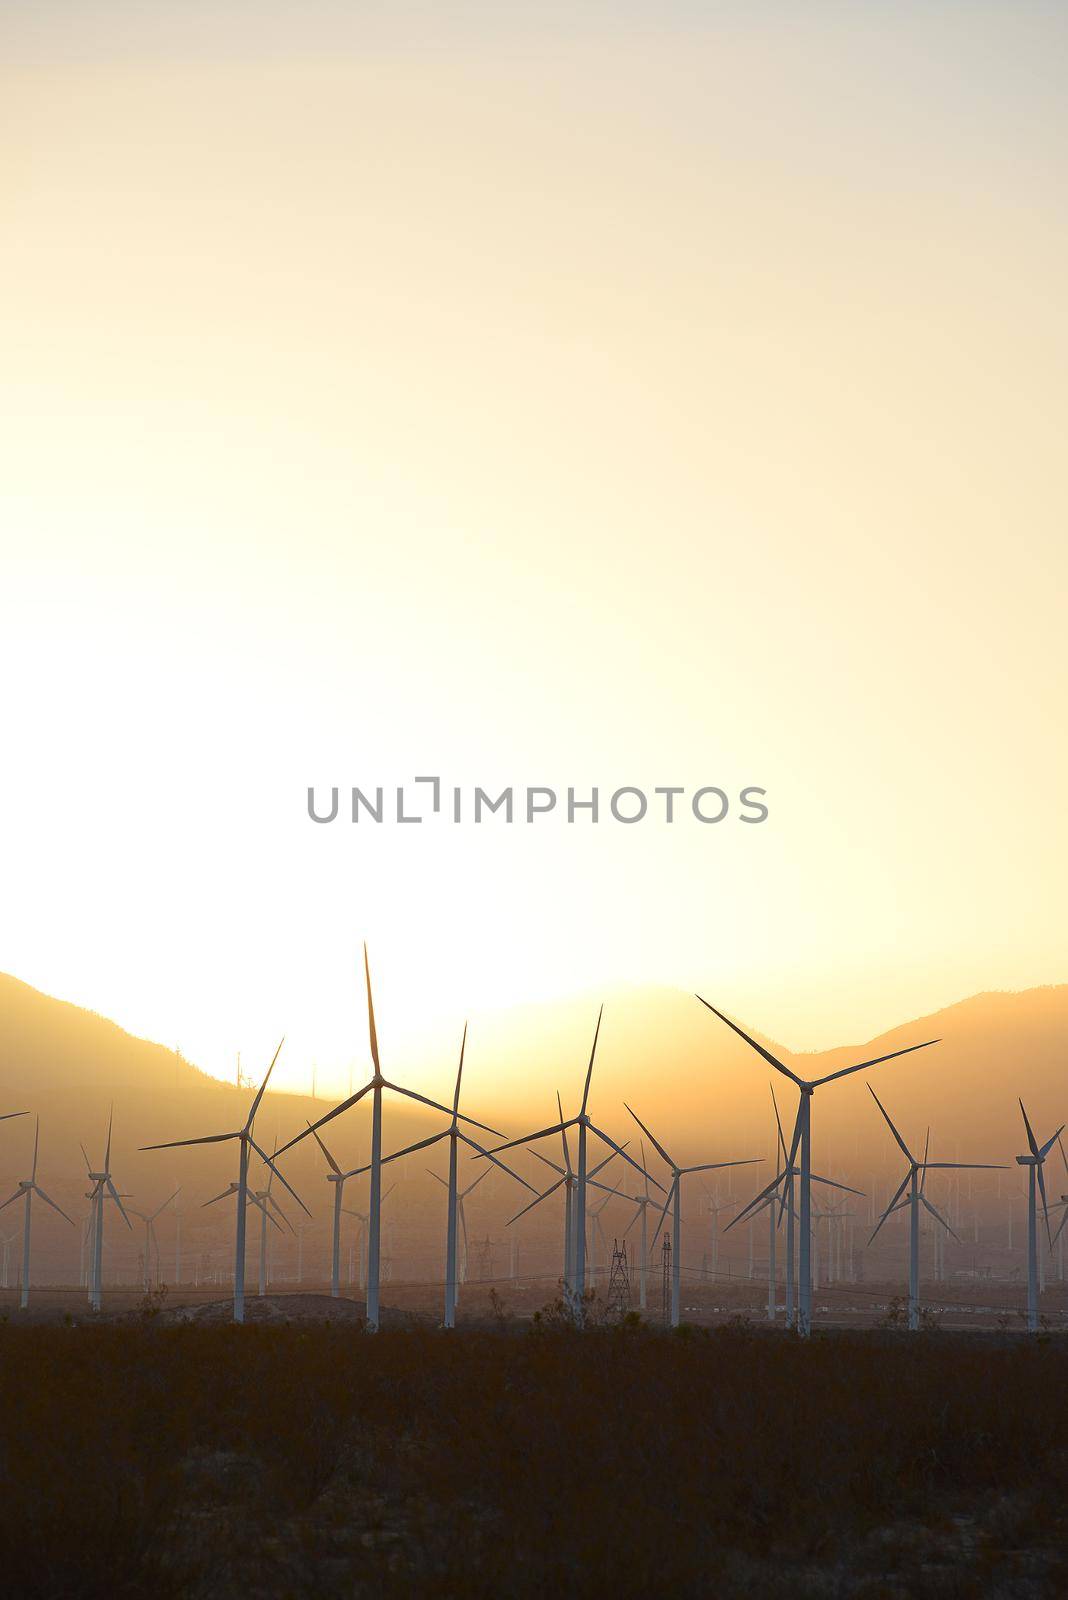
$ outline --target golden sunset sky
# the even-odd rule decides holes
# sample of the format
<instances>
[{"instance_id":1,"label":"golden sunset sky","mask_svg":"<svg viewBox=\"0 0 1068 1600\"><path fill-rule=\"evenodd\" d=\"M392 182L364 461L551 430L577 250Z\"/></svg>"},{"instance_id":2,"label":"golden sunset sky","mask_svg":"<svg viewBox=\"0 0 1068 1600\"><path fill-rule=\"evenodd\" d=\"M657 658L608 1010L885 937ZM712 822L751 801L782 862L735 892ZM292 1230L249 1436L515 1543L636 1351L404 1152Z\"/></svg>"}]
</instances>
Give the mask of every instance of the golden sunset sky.
<instances>
[{"instance_id":1,"label":"golden sunset sky","mask_svg":"<svg viewBox=\"0 0 1068 1600\"><path fill-rule=\"evenodd\" d=\"M1066 395L1068 244L1068 11L1057 5L698 4L377 6L38 0L5 13L0 58L3 181L0 663L4 681L0 969L107 1014L224 1075L239 1048L253 1070L286 1031L285 1082L341 1085L367 1054L356 955L370 941L384 1044L457 1035L464 1016L644 982L694 988L798 1050L856 1040L973 992L1065 979ZM470 787L766 787L769 822L373 827L309 822L306 786L397 784L419 773Z\"/></svg>"}]
</instances>

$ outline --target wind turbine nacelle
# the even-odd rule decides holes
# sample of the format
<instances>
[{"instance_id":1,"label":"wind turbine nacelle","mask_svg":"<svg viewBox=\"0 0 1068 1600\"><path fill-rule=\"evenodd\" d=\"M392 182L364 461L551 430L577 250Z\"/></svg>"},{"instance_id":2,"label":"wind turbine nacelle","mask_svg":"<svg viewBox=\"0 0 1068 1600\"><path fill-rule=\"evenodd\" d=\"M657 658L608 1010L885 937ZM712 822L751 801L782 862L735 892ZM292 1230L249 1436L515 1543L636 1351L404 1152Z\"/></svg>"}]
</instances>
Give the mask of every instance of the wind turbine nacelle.
<instances>
[{"instance_id":1,"label":"wind turbine nacelle","mask_svg":"<svg viewBox=\"0 0 1068 1600\"><path fill-rule=\"evenodd\" d=\"M1031 1166L1037 1164L1034 1157L1023 1155L1019 1155L1015 1158L1017 1163L1022 1166Z\"/></svg>"}]
</instances>

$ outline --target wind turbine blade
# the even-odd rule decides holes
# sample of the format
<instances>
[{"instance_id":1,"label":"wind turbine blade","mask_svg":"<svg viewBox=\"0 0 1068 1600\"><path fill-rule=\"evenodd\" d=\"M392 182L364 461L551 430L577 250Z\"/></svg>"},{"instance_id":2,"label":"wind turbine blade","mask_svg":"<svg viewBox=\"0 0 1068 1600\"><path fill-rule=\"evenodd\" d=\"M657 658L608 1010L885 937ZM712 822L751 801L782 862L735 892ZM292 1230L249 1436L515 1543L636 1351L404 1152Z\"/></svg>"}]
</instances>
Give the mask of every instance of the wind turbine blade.
<instances>
[{"instance_id":1,"label":"wind turbine blade","mask_svg":"<svg viewBox=\"0 0 1068 1600\"><path fill-rule=\"evenodd\" d=\"M538 1194L534 1200L530 1202L508 1220L508 1225L516 1221L562 1187L565 1180L559 1179L542 1193Z\"/></svg>"},{"instance_id":2,"label":"wind turbine blade","mask_svg":"<svg viewBox=\"0 0 1068 1600\"><path fill-rule=\"evenodd\" d=\"M174 1148L223 1142L240 1137L240 1132L234 1132L167 1142L144 1147L140 1147L141 1151Z\"/></svg>"},{"instance_id":3,"label":"wind turbine blade","mask_svg":"<svg viewBox=\"0 0 1068 1600\"><path fill-rule=\"evenodd\" d=\"M370 976L367 946L365 941L363 947L368 1015L370 1049L376 1076L381 1076L378 1045L373 1004L372 989Z\"/></svg>"},{"instance_id":4,"label":"wind turbine blade","mask_svg":"<svg viewBox=\"0 0 1068 1600\"><path fill-rule=\"evenodd\" d=\"M647 1199L651 1199L649 1191L649 1181L647 1172L645 1168L645 1164L644 1141L640 1139L641 1163L644 1177L645 1193Z\"/></svg>"},{"instance_id":5,"label":"wind turbine blade","mask_svg":"<svg viewBox=\"0 0 1068 1600\"><path fill-rule=\"evenodd\" d=\"M1021 1098L1018 1103L1019 1103L1025 1126L1026 1134L1031 1154L1037 1157L1038 1153L1038 1146L1033 1131Z\"/></svg>"},{"instance_id":6,"label":"wind turbine blade","mask_svg":"<svg viewBox=\"0 0 1068 1600\"><path fill-rule=\"evenodd\" d=\"M1063 1130L1064 1126L1062 1124L1055 1134L1042 1146L1038 1152L1039 1163L1043 1162L1049 1153L1053 1145L1058 1139Z\"/></svg>"},{"instance_id":7,"label":"wind turbine blade","mask_svg":"<svg viewBox=\"0 0 1068 1600\"><path fill-rule=\"evenodd\" d=\"M603 1012L603 1003L599 1011L595 1032L585 1083L580 1114L586 1114L597 1045Z\"/></svg>"},{"instance_id":8,"label":"wind turbine blade","mask_svg":"<svg viewBox=\"0 0 1068 1600\"><path fill-rule=\"evenodd\" d=\"M122 1204L122 1200L118 1191L109 1175L105 1180L107 1189L110 1191L111 1197L115 1202L128 1228L132 1229L132 1225L125 1209Z\"/></svg>"},{"instance_id":9,"label":"wind turbine blade","mask_svg":"<svg viewBox=\"0 0 1068 1600\"><path fill-rule=\"evenodd\" d=\"M8 1120L29 1114L25 1111L19 1111L21 1112L9 1113L0 1115L0 1120Z\"/></svg>"},{"instance_id":10,"label":"wind turbine blade","mask_svg":"<svg viewBox=\"0 0 1068 1600\"><path fill-rule=\"evenodd\" d=\"M466 1222L466 1218L462 1196L458 1202L459 1219L461 1226L463 1236L465 1255L468 1250L468 1235Z\"/></svg>"},{"instance_id":11,"label":"wind turbine blade","mask_svg":"<svg viewBox=\"0 0 1068 1600\"><path fill-rule=\"evenodd\" d=\"M284 1035L275 1052L266 1074L253 1102L244 1128L244 1132L250 1132L253 1126L254 1120L267 1087L271 1075L284 1041Z\"/></svg>"},{"instance_id":12,"label":"wind turbine blade","mask_svg":"<svg viewBox=\"0 0 1068 1600\"><path fill-rule=\"evenodd\" d=\"M91 1164L87 1152L83 1143L79 1142L80 1146L86 1165L88 1176L92 1177Z\"/></svg>"},{"instance_id":13,"label":"wind turbine blade","mask_svg":"<svg viewBox=\"0 0 1068 1600\"><path fill-rule=\"evenodd\" d=\"M434 1145L449 1136L449 1129L445 1129L437 1133L417 1142L405 1148L392 1153L381 1160L383 1166L399 1158ZM370 1164L349 1175L355 1176L369 1169Z\"/></svg>"},{"instance_id":14,"label":"wind turbine blade","mask_svg":"<svg viewBox=\"0 0 1068 1600\"><path fill-rule=\"evenodd\" d=\"M496 1146L492 1152L486 1151L487 1155L518 1147L562 1131L561 1125L558 1124Z\"/></svg>"},{"instance_id":15,"label":"wind turbine blade","mask_svg":"<svg viewBox=\"0 0 1068 1600\"><path fill-rule=\"evenodd\" d=\"M1046 1190L1044 1180L1043 1165L1040 1159L1036 1165L1036 1175L1041 1198L1043 1215L1049 1243L1052 1249L1052 1239L1050 1231Z\"/></svg>"},{"instance_id":16,"label":"wind turbine blade","mask_svg":"<svg viewBox=\"0 0 1068 1600\"><path fill-rule=\"evenodd\" d=\"M657 1152L669 1167L674 1167L674 1163L664 1148L628 1104L624 1102L625 1108L652 1143Z\"/></svg>"},{"instance_id":17,"label":"wind turbine blade","mask_svg":"<svg viewBox=\"0 0 1068 1600\"><path fill-rule=\"evenodd\" d=\"M898 1189L882 1215L879 1222L870 1237L869 1244L872 1242L889 1216L896 1207L898 1202L911 1180L912 1174L910 1170L903 1179Z\"/></svg>"},{"instance_id":18,"label":"wind turbine blade","mask_svg":"<svg viewBox=\"0 0 1068 1600\"><path fill-rule=\"evenodd\" d=\"M1058 1135L1058 1147L1059 1147L1066 1175L1068 1175L1068 1155L1065 1151L1062 1139Z\"/></svg>"},{"instance_id":19,"label":"wind turbine blade","mask_svg":"<svg viewBox=\"0 0 1068 1600\"><path fill-rule=\"evenodd\" d=\"M641 1173L663 1192L664 1186L655 1179L651 1178L633 1157L631 1157L623 1147L619 1145L600 1129L591 1123L587 1123L591 1131L637 1171Z\"/></svg>"},{"instance_id":20,"label":"wind turbine blade","mask_svg":"<svg viewBox=\"0 0 1068 1600\"><path fill-rule=\"evenodd\" d=\"M507 1174L533 1193L538 1192L533 1185L524 1180L521 1176L478 1143L461 1133L458 1137L477 1153L485 1157L495 1166ZM530 1152L536 1155L538 1152ZM551 1167L554 1163L548 1163Z\"/></svg>"},{"instance_id":21,"label":"wind turbine blade","mask_svg":"<svg viewBox=\"0 0 1068 1600\"><path fill-rule=\"evenodd\" d=\"M673 1200L678 1204L678 1177L675 1175L668 1190L663 1207L660 1212L656 1227L649 1248L651 1252L655 1247L660 1231Z\"/></svg>"},{"instance_id":22,"label":"wind turbine blade","mask_svg":"<svg viewBox=\"0 0 1068 1600\"><path fill-rule=\"evenodd\" d=\"M879 1056L826 1075L819 1079L812 1081L810 1087L814 1088L864 1069L931 1046L938 1043L941 1039L933 1039Z\"/></svg>"},{"instance_id":23,"label":"wind turbine blade","mask_svg":"<svg viewBox=\"0 0 1068 1600\"><path fill-rule=\"evenodd\" d=\"M589 1180L593 1178L616 1159L616 1152L612 1151L593 1167L587 1170L587 1179ZM621 1149L626 1150L630 1142L625 1140Z\"/></svg>"},{"instance_id":24,"label":"wind turbine blade","mask_svg":"<svg viewBox=\"0 0 1068 1600\"><path fill-rule=\"evenodd\" d=\"M629 1200L633 1198L624 1191L604 1184L588 1176L586 1181L588 1187L594 1187L605 1192L607 1196L617 1196ZM607 1204L607 1198L602 1204Z\"/></svg>"},{"instance_id":25,"label":"wind turbine blade","mask_svg":"<svg viewBox=\"0 0 1068 1600\"><path fill-rule=\"evenodd\" d=\"M18 1187L9 1199L0 1204L0 1211L1 1211L18 1199L26 1192Z\"/></svg>"},{"instance_id":26,"label":"wind turbine blade","mask_svg":"<svg viewBox=\"0 0 1068 1600\"><path fill-rule=\"evenodd\" d=\"M787 1067L728 1017L698 994L695 997L748 1044L772 1066L801 1087L803 1080Z\"/></svg>"},{"instance_id":27,"label":"wind turbine blade","mask_svg":"<svg viewBox=\"0 0 1068 1600\"><path fill-rule=\"evenodd\" d=\"M572 1176L572 1169L566 1132L566 1125L563 1116L561 1099L559 1089L556 1093L560 1123L562 1150L567 1174Z\"/></svg>"},{"instance_id":28,"label":"wind turbine blade","mask_svg":"<svg viewBox=\"0 0 1068 1600\"><path fill-rule=\"evenodd\" d=\"M920 1180L920 1193L922 1196L925 1192L930 1139L930 1126L928 1126L926 1134Z\"/></svg>"},{"instance_id":29,"label":"wind turbine blade","mask_svg":"<svg viewBox=\"0 0 1068 1600\"><path fill-rule=\"evenodd\" d=\"M959 1242L961 1242L959 1236L942 1215L924 1196L920 1195L921 1203L932 1216Z\"/></svg>"},{"instance_id":30,"label":"wind turbine blade","mask_svg":"<svg viewBox=\"0 0 1068 1600\"><path fill-rule=\"evenodd\" d=\"M489 1174L489 1168L485 1167L476 1179L464 1189L460 1198L465 1199Z\"/></svg>"},{"instance_id":31,"label":"wind turbine blade","mask_svg":"<svg viewBox=\"0 0 1068 1600\"><path fill-rule=\"evenodd\" d=\"M31 1184L35 1183L38 1160L39 1138L39 1124L40 1120L38 1114L35 1120L35 1134L32 1166L31 1175Z\"/></svg>"},{"instance_id":32,"label":"wind turbine blade","mask_svg":"<svg viewBox=\"0 0 1068 1600\"><path fill-rule=\"evenodd\" d=\"M256 1195L249 1193L247 1197L247 1203L254 1206L261 1211L267 1222L281 1232L282 1230L281 1226L271 1214L268 1208Z\"/></svg>"},{"instance_id":33,"label":"wind turbine blade","mask_svg":"<svg viewBox=\"0 0 1068 1600\"><path fill-rule=\"evenodd\" d=\"M449 1188L448 1182L430 1169L426 1168L427 1173L444 1187Z\"/></svg>"},{"instance_id":34,"label":"wind turbine blade","mask_svg":"<svg viewBox=\"0 0 1068 1600\"><path fill-rule=\"evenodd\" d=\"M785 1169L776 1175L775 1179L770 1183L751 1200L725 1228L724 1232L728 1231L747 1216L774 1197L775 1191L786 1176Z\"/></svg>"},{"instance_id":35,"label":"wind turbine blade","mask_svg":"<svg viewBox=\"0 0 1068 1600\"><path fill-rule=\"evenodd\" d=\"M778 1140L781 1153L787 1166L790 1165L777 1103L773 1082L769 1083L777 1129Z\"/></svg>"},{"instance_id":36,"label":"wind turbine blade","mask_svg":"<svg viewBox=\"0 0 1068 1600\"><path fill-rule=\"evenodd\" d=\"M409 1089L383 1079L383 1086L395 1092L420 1102L451 1117L453 1114L449 1107ZM462 1113L456 1113L457 1119L488 1133L496 1137L500 1136L498 1131Z\"/></svg>"},{"instance_id":37,"label":"wind turbine blade","mask_svg":"<svg viewBox=\"0 0 1068 1600\"><path fill-rule=\"evenodd\" d=\"M73 1226L75 1225L74 1221L46 1192L34 1183L33 1190L42 1200L53 1208Z\"/></svg>"},{"instance_id":38,"label":"wind turbine blade","mask_svg":"<svg viewBox=\"0 0 1068 1600\"><path fill-rule=\"evenodd\" d=\"M555 1162L535 1150L532 1150L528 1153L543 1163L562 1176L565 1176L565 1169Z\"/></svg>"},{"instance_id":39,"label":"wind turbine blade","mask_svg":"<svg viewBox=\"0 0 1068 1600\"><path fill-rule=\"evenodd\" d=\"M897 1144L911 1166L914 1159L912 1155L885 1108L872 1087L868 1084L869 1092L877 1105Z\"/></svg>"},{"instance_id":40,"label":"wind turbine blade","mask_svg":"<svg viewBox=\"0 0 1068 1600\"><path fill-rule=\"evenodd\" d=\"M280 1156L306 1137L309 1132L314 1132L355 1105L374 1087L374 1083L370 1082L361 1089L320 1118L276 1151L276 1155Z\"/></svg>"},{"instance_id":41,"label":"wind turbine blade","mask_svg":"<svg viewBox=\"0 0 1068 1600\"><path fill-rule=\"evenodd\" d=\"M113 1105L109 1112L109 1118L104 1165L104 1170L106 1173L110 1172L110 1156L113 1121Z\"/></svg>"},{"instance_id":42,"label":"wind turbine blade","mask_svg":"<svg viewBox=\"0 0 1068 1600\"><path fill-rule=\"evenodd\" d=\"M717 1170L729 1167L735 1167L739 1165L760 1164L764 1158L746 1158L748 1159L725 1162L702 1164L679 1169L683 1175L711 1170Z\"/></svg>"},{"instance_id":43,"label":"wind turbine blade","mask_svg":"<svg viewBox=\"0 0 1068 1600\"><path fill-rule=\"evenodd\" d=\"M831 1187L859 1196L863 1196L864 1192L852 1188L839 1182L818 1175L814 1173L810 1173L810 1180Z\"/></svg>"},{"instance_id":44,"label":"wind turbine blade","mask_svg":"<svg viewBox=\"0 0 1068 1600\"><path fill-rule=\"evenodd\" d=\"M465 1019L454 1095L453 1110L454 1120L457 1116L460 1097L462 1076L468 1024Z\"/></svg>"},{"instance_id":45,"label":"wind turbine blade","mask_svg":"<svg viewBox=\"0 0 1068 1600\"><path fill-rule=\"evenodd\" d=\"M307 1216L311 1217L311 1213L305 1204L275 1164L274 1157L269 1157L250 1135L249 1141L253 1148L298 1204Z\"/></svg>"},{"instance_id":46,"label":"wind turbine blade","mask_svg":"<svg viewBox=\"0 0 1068 1600\"><path fill-rule=\"evenodd\" d=\"M308 1131L312 1133L331 1169L337 1176L341 1177L341 1171L335 1159L326 1147L324 1142L315 1128L307 1121Z\"/></svg>"},{"instance_id":47,"label":"wind turbine blade","mask_svg":"<svg viewBox=\"0 0 1068 1600\"><path fill-rule=\"evenodd\" d=\"M237 1184L232 1184L219 1194L202 1203L202 1208L212 1205L224 1198L231 1196L237 1192Z\"/></svg>"},{"instance_id":48,"label":"wind turbine blade","mask_svg":"<svg viewBox=\"0 0 1068 1600\"><path fill-rule=\"evenodd\" d=\"M917 1164L930 1170L1009 1170L1005 1164L991 1164L944 1162L925 1162Z\"/></svg>"},{"instance_id":49,"label":"wind turbine blade","mask_svg":"<svg viewBox=\"0 0 1068 1600\"><path fill-rule=\"evenodd\" d=\"M176 1199L180 1191L177 1190L151 1214L151 1221L160 1215L163 1210Z\"/></svg>"}]
</instances>

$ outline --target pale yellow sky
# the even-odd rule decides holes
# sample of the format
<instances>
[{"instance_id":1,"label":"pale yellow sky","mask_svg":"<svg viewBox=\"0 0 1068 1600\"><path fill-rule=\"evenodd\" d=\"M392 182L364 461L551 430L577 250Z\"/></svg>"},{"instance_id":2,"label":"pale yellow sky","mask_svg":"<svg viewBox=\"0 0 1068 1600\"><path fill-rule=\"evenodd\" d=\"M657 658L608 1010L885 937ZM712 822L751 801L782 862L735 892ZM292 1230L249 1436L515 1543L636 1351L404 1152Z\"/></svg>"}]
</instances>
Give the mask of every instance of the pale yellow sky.
<instances>
[{"instance_id":1,"label":"pale yellow sky","mask_svg":"<svg viewBox=\"0 0 1068 1600\"><path fill-rule=\"evenodd\" d=\"M865 1035L973 991L1064 979L1066 257L1065 16L1042 6L587 7L365 18L341 7L46 4L8 20L2 99L4 166L0 658L6 686L0 967L171 1043L214 1071L267 1053L284 1027L294 1083L314 1054L337 1083L366 1052L355 953L369 939L393 1035L453 1031L466 1013L625 982L702 987L798 1049ZM763 785L772 811L766 826L315 828L305 817L306 785L390 784L422 772L468 786Z\"/></svg>"}]
</instances>

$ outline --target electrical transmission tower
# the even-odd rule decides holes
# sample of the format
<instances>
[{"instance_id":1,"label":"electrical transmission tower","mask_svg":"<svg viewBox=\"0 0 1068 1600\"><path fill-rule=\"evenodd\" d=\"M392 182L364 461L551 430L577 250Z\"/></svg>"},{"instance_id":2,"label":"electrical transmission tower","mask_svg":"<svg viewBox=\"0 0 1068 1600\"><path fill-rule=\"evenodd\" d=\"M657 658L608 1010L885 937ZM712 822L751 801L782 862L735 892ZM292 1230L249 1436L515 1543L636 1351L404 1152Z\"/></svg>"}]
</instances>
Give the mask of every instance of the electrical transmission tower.
<instances>
[{"instance_id":1,"label":"electrical transmission tower","mask_svg":"<svg viewBox=\"0 0 1068 1600\"><path fill-rule=\"evenodd\" d=\"M672 1282L671 1259L671 1244L666 1229L663 1236L662 1253L662 1315L665 1326L669 1326L671 1315Z\"/></svg>"},{"instance_id":2,"label":"electrical transmission tower","mask_svg":"<svg viewBox=\"0 0 1068 1600\"><path fill-rule=\"evenodd\" d=\"M630 1310L630 1290L626 1243L625 1238L621 1243L614 1239L608 1289L607 1304L608 1315L618 1320L622 1320Z\"/></svg>"},{"instance_id":3,"label":"electrical transmission tower","mask_svg":"<svg viewBox=\"0 0 1068 1600\"><path fill-rule=\"evenodd\" d=\"M493 1272L493 1246L488 1234L484 1241L476 1244L477 1272L479 1279L483 1281L491 1279Z\"/></svg>"}]
</instances>

